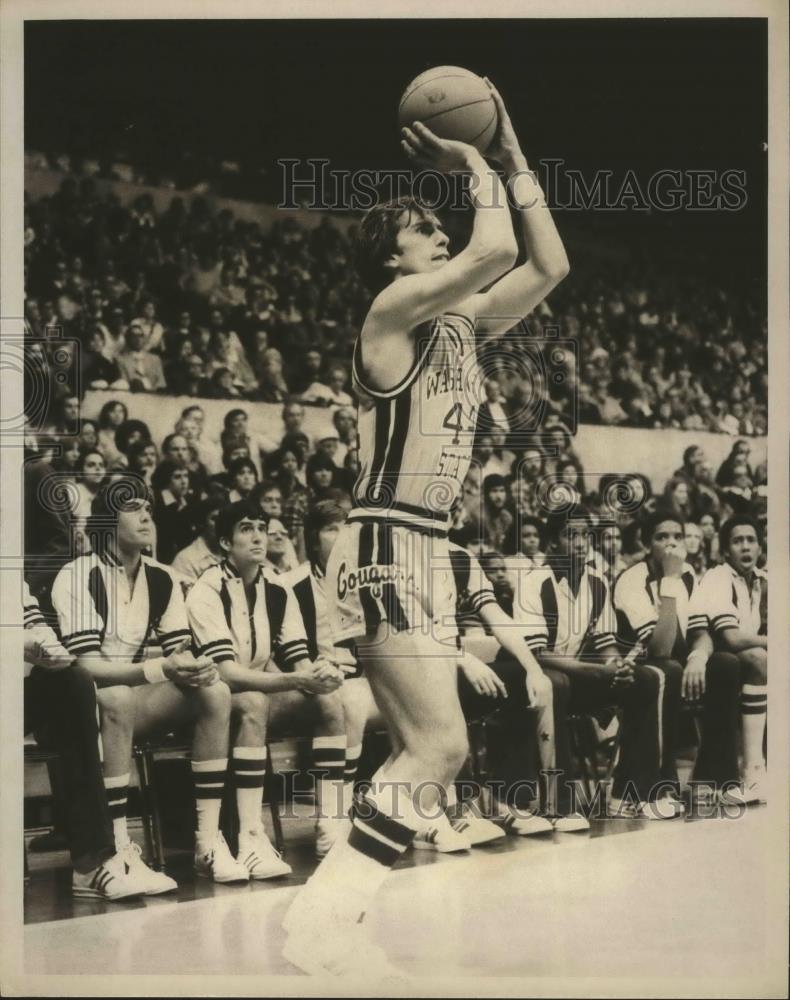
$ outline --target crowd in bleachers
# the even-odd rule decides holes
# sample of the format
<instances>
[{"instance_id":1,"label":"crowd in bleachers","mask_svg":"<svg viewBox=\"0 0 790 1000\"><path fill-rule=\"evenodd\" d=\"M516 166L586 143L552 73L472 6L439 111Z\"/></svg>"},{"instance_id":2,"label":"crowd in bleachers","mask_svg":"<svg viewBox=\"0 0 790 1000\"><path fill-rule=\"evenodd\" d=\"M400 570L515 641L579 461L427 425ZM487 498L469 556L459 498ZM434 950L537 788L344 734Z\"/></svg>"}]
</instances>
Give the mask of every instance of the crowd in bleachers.
<instances>
[{"instance_id":1,"label":"crowd in bleachers","mask_svg":"<svg viewBox=\"0 0 790 1000\"><path fill-rule=\"evenodd\" d=\"M118 569L117 555L99 540L97 518L118 518L107 501L115 484L130 487L147 530L126 548L148 558L149 630L136 639L157 646L165 657L128 667L131 691L189 673L181 643L192 635L204 687L213 687L236 642L268 642L284 677L276 691L306 691L327 700L313 729L315 765L336 782L353 775L362 732L375 707L365 700L353 739L347 731L353 663L335 664L322 651L320 608L288 596L325 565L323 532L342 521L352 504L358 465L355 405L348 379L350 355L367 298L353 268L349 238L326 220L311 232L286 221L269 230L176 198L161 216L146 195L128 207L96 193L90 181L66 180L57 195L26 205L27 406L25 543L31 626L41 628L36 601L60 632L55 657L102 652L110 637L97 583ZM566 351L560 381L527 379L508 361L525 341L515 336L489 363L471 467L452 517L450 540L459 548L459 620L500 643L498 672L472 655L458 661L476 712L505 692L518 713L540 705L554 715L559 772L571 769L566 720L572 711L602 712L614 703L624 714L619 783L639 786L638 816L648 814L650 788L661 779L675 783L681 695L702 704L699 670L719 701L705 701L704 775L717 786L744 778L754 802L764 796L761 732L765 717L767 469L750 461L750 436L765 431L765 332L760 315L745 301L698 283L693 292L657 275L609 275L603 262L593 277L574 280L532 319L528 340L550 325L579 345L580 367ZM604 475L592 483L572 445L576 403L582 422L721 431L735 436L729 457L715 470L700 446L688 446L667 483L653 481L649 465L626 476ZM212 742L210 720L232 711L216 693L195 695L202 744L192 746L200 843L198 870L220 881L280 875L287 869L260 839L247 843L249 863L231 857L213 837L212 781L229 762ZM260 721L262 688L235 687L246 744L230 747L241 812L249 816L251 788L259 806L266 738ZM535 811L514 812L502 801L501 828L517 833L586 828L573 803L548 802L542 792ZM162 440L127 408L136 390L194 397ZM138 874L137 892L163 892L174 886L141 870L126 840L123 761L107 783L116 844ZM231 596L250 559L235 533L245 520L266 536L262 596ZM556 625L544 585L550 575L558 587L591 582L585 620ZM128 762L135 714L126 696L108 696L100 681L100 705ZM706 604L695 601L718 568L748 582L745 610L715 578ZM749 758L740 774L735 732L721 720L742 698ZM315 441L304 430L305 406L324 406L335 431ZM280 404L282 419L262 427L249 418L251 400ZM89 387L113 390L96 420L84 417L82 398ZM545 684L514 694L524 667L535 654ZM208 422L202 397L229 401L221 427ZM232 642L201 631L213 614L233 632ZM101 891L95 866L74 882L82 894ZM492 605L524 627L515 647ZM75 559L89 570L83 594L66 572ZM471 818L456 814L457 823L429 845L471 829ZM74 618L74 606L95 607L100 621ZM618 663L616 678L596 665L605 654ZM524 608L525 578L542 584ZM749 571L741 566L739 544L754 554ZM338 831L320 828L324 852ZM240 621L265 615L265 631ZM678 604L671 623L663 598ZM527 419L538 401L540 427ZM679 798L672 795L670 814L680 814ZM629 647L638 665L621 661Z\"/></svg>"},{"instance_id":2,"label":"crowd in bleachers","mask_svg":"<svg viewBox=\"0 0 790 1000\"><path fill-rule=\"evenodd\" d=\"M25 247L28 329L36 341L54 328L82 349L63 368L74 393L98 386L134 391L145 390L224 399L242 398L276 402L296 396L306 404L324 406L350 402L348 376L351 350L368 298L353 265L353 227L344 233L326 218L313 231L288 218L264 233L259 225L235 218L228 208L213 212L206 199L173 197L166 211L157 213L151 196L144 193L125 206L112 194L99 195L93 179L68 177L54 195L25 203ZM767 344L765 310L746 294L718 287L698 273L680 279L646 266L617 263L604 257L591 262L581 257L568 280L530 322L533 340L549 326L578 345L579 366L569 351L561 364L563 380L551 379L545 390L548 409L566 422L676 428L747 436L765 433L767 424ZM495 399L511 416L523 408L524 377L501 379Z\"/></svg>"}]
</instances>

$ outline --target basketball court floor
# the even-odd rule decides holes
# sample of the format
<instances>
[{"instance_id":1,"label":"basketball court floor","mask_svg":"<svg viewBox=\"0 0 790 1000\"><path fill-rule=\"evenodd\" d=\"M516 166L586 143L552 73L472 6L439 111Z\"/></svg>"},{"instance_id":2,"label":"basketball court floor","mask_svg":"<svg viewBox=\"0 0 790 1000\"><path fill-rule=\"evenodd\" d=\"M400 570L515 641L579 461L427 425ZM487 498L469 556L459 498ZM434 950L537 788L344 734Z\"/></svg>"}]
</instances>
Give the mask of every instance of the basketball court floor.
<instances>
[{"instance_id":1,"label":"basketball court floor","mask_svg":"<svg viewBox=\"0 0 790 1000\"><path fill-rule=\"evenodd\" d=\"M392 960L427 991L447 977L460 977L471 994L477 977L516 977L526 983L525 992L540 994L542 983L553 977L672 983L702 981L721 980L723 990L709 995L730 995L724 985L735 978L756 981L765 967L766 905L773 856L767 807L750 808L738 819L716 818L667 822L599 820L589 834L554 834L541 838L514 838L458 856L412 852L399 864L367 918L372 935ZM26 972L44 975L241 975L286 977L285 993L309 987L308 981L281 956L283 913L309 871L310 836L303 826L303 839L288 852L296 873L283 883L260 883L237 887L185 887L176 898L148 898L140 903L104 905L71 904L58 910L45 900L48 877L33 872L33 899L25 903L24 958Z\"/></svg>"}]
</instances>

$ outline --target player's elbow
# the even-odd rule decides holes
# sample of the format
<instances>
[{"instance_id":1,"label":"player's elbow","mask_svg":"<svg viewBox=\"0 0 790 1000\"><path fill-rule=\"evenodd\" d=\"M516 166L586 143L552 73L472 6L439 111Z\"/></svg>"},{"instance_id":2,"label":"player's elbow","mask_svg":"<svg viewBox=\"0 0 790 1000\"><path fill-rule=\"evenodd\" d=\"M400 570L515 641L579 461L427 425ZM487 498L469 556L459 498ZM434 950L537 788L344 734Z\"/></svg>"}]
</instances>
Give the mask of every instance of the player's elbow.
<instances>
[{"instance_id":1,"label":"player's elbow","mask_svg":"<svg viewBox=\"0 0 790 1000\"><path fill-rule=\"evenodd\" d=\"M514 236L509 239L503 237L501 241L484 246L478 247L478 265L485 278L485 283L495 280L511 270L515 264L518 254L518 247Z\"/></svg>"},{"instance_id":2,"label":"player's elbow","mask_svg":"<svg viewBox=\"0 0 790 1000\"><path fill-rule=\"evenodd\" d=\"M544 269L544 274L547 280L553 287L560 283L569 274L570 268L570 264L566 254L563 251L557 258L550 261Z\"/></svg>"}]
</instances>

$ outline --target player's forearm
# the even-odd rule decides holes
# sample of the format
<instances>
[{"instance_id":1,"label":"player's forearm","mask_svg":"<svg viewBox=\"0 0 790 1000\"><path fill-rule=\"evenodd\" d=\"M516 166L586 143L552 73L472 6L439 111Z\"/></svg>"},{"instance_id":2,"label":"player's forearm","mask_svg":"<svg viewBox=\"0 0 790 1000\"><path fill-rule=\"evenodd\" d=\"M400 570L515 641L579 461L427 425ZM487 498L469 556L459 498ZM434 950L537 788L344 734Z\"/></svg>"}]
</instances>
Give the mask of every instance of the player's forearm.
<instances>
[{"instance_id":1,"label":"player's forearm","mask_svg":"<svg viewBox=\"0 0 790 1000\"><path fill-rule=\"evenodd\" d=\"M518 661L527 674L536 671L542 672L541 666L524 641L512 627L497 625L492 627L493 635L500 645Z\"/></svg>"},{"instance_id":2,"label":"player's forearm","mask_svg":"<svg viewBox=\"0 0 790 1000\"><path fill-rule=\"evenodd\" d=\"M588 665L582 660L578 658L550 652L546 650L542 650L535 655L542 669L547 667L562 670L574 670L587 669Z\"/></svg>"},{"instance_id":3,"label":"player's forearm","mask_svg":"<svg viewBox=\"0 0 790 1000\"><path fill-rule=\"evenodd\" d=\"M96 683L97 687L107 687L116 685L127 686L137 686L147 683L142 663L136 664L122 660L107 660L96 654L89 654L78 658L78 664L88 670Z\"/></svg>"},{"instance_id":4,"label":"player's forearm","mask_svg":"<svg viewBox=\"0 0 790 1000\"><path fill-rule=\"evenodd\" d=\"M230 660L220 662L217 666L220 676L227 684L233 693L238 693L246 691L255 691L267 694L271 694L298 689L298 684L293 674L285 674L277 672L268 672L264 670L252 670L241 666Z\"/></svg>"},{"instance_id":5,"label":"player's forearm","mask_svg":"<svg viewBox=\"0 0 790 1000\"><path fill-rule=\"evenodd\" d=\"M722 638L722 642L729 652L736 653L755 648L767 649L767 636L754 634L739 628L722 629L720 633Z\"/></svg>"},{"instance_id":6,"label":"player's forearm","mask_svg":"<svg viewBox=\"0 0 790 1000\"><path fill-rule=\"evenodd\" d=\"M647 644L647 654L656 657L669 657L676 641L678 628L677 612L675 599L665 597L660 599L660 609L657 624Z\"/></svg>"},{"instance_id":7,"label":"player's forearm","mask_svg":"<svg viewBox=\"0 0 790 1000\"><path fill-rule=\"evenodd\" d=\"M570 268L564 245L557 229L536 175L529 170L526 158L522 156L513 158L506 166L510 196L517 207L528 259L539 272L557 282L566 276Z\"/></svg>"},{"instance_id":8,"label":"player's forearm","mask_svg":"<svg viewBox=\"0 0 790 1000\"><path fill-rule=\"evenodd\" d=\"M511 222L506 193L496 171L486 163L482 156L476 153L470 154L468 165L472 174L470 190L475 212L472 234L465 253L474 254L482 260L491 260L492 269L497 268L492 275L491 280L510 269L515 261L518 252L518 248Z\"/></svg>"}]
</instances>

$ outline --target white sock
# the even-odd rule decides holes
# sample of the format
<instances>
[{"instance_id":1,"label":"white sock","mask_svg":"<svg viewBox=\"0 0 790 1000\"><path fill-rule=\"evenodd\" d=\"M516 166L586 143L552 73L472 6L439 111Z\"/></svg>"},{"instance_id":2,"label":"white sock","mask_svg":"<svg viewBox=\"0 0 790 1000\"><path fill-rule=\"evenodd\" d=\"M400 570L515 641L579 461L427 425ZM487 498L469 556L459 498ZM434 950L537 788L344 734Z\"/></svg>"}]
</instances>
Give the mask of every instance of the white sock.
<instances>
[{"instance_id":1,"label":"white sock","mask_svg":"<svg viewBox=\"0 0 790 1000\"><path fill-rule=\"evenodd\" d=\"M226 758L206 761L192 761L191 767L194 786L197 821L196 841L199 849L207 849L216 842L219 831L219 821L228 760Z\"/></svg>"},{"instance_id":2,"label":"white sock","mask_svg":"<svg viewBox=\"0 0 790 1000\"><path fill-rule=\"evenodd\" d=\"M750 685L744 684L742 688L741 701L743 744L744 770L747 771L764 766L763 749L763 741L767 714L767 685Z\"/></svg>"},{"instance_id":3,"label":"white sock","mask_svg":"<svg viewBox=\"0 0 790 1000\"><path fill-rule=\"evenodd\" d=\"M233 747L231 764L234 776L240 835L262 830L262 798L267 751L265 747Z\"/></svg>"},{"instance_id":4,"label":"white sock","mask_svg":"<svg viewBox=\"0 0 790 1000\"><path fill-rule=\"evenodd\" d=\"M112 820L116 851L120 851L130 844L127 825L127 809L128 789L130 773L118 776L104 778L104 784L107 794L110 816Z\"/></svg>"}]
</instances>

